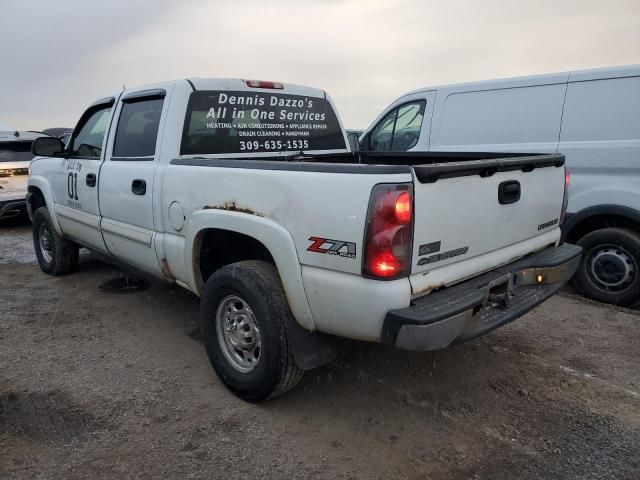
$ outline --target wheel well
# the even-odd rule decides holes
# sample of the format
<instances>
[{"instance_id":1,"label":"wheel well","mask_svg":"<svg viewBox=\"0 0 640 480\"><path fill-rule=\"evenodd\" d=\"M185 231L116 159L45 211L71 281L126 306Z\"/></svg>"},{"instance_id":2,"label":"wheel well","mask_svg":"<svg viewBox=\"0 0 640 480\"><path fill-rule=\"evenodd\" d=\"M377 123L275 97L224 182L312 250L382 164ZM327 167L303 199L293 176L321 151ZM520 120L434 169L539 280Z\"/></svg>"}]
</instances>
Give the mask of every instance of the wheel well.
<instances>
[{"instance_id":1,"label":"wheel well","mask_svg":"<svg viewBox=\"0 0 640 480\"><path fill-rule=\"evenodd\" d=\"M575 243L588 233L604 228L624 228L639 232L640 232L640 223L622 215L608 214L597 214L585 218L572 227L567 236L567 241L570 243Z\"/></svg>"},{"instance_id":2,"label":"wheel well","mask_svg":"<svg viewBox=\"0 0 640 480\"><path fill-rule=\"evenodd\" d=\"M32 186L28 186L28 192L32 194L31 200L30 200L32 211L35 212L38 208L46 206L46 202L43 194L39 188Z\"/></svg>"},{"instance_id":3,"label":"wheel well","mask_svg":"<svg viewBox=\"0 0 640 480\"><path fill-rule=\"evenodd\" d=\"M199 267L202 285L206 282L210 275L223 266L240 261L247 260L262 260L270 263L275 264L274 260L269 251L264 244L252 237L236 232L220 229L206 229L198 235L196 242L196 251L199 251Z\"/></svg>"}]
</instances>

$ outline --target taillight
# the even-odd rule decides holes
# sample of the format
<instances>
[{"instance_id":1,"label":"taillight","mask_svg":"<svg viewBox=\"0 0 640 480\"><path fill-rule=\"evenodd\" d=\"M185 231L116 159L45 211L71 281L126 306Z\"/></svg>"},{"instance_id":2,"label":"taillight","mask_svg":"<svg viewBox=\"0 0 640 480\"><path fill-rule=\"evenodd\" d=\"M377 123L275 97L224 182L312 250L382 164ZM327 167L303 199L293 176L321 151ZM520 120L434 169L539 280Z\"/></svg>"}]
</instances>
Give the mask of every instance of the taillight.
<instances>
[{"instance_id":1,"label":"taillight","mask_svg":"<svg viewBox=\"0 0 640 480\"><path fill-rule=\"evenodd\" d=\"M568 190L570 185L571 179L571 175L569 171L565 168L564 191L563 201L561 213L559 223L559 225L562 225L565 219L569 196L568 198Z\"/></svg>"},{"instance_id":2,"label":"taillight","mask_svg":"<svg viewBox=\"0 0 640 480\"><path fill-rule=\"evenodd\" d=\"M269 81L253 80L245 80L246 85L253 88L274 89L284 89L283 83Z\"/></svg>"},{"instance_id":3,"label":"taillight","mask_svg":"<svg viewBox=\"0 0 640 480\"><path fill-rule=\"evenodd\" d=\"M396 221L401 224L410 224L412 217L412 200L411 195L407 192L402 192L395 200L394 206L395 218Z\"/></svg>"},{"instance_id":4,"label":"taillight","mask_svg":"<svg viewBox=\"0 0 640 480\"><path fill-rule=\"evenodd\" d=\"M393 279L408 275L410 271L413 227L413 193L411 184L378 184L373 189L369 205L365 233L363 272L364 276L386 279Z\"/></svg>"}]
</instances>

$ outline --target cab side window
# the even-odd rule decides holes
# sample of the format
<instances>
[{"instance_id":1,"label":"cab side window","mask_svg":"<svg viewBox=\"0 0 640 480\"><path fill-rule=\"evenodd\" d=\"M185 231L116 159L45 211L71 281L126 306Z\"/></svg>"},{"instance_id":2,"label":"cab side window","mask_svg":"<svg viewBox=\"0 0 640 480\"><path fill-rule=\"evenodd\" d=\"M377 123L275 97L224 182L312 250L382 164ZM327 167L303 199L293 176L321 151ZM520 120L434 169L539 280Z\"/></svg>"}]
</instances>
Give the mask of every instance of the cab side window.
<instances>
[{"instance_id":1,"label":"cab side window","mask_svg":"<svg viewBox=\"0 0 640 480\"><path fill-rule=\"evenodd\" d=\"M129 159L152 160L155 154L157 137L163 105L163 99L154 98L154 99L123 103L116 132L112 159L125 158Z\"/></svg>"},{"instance_id":2,"label":"cab side window","mask_svg":"<svg viewBox=\"0 0 640 480\"><path fill-rule=\"evenodd\" d=\"M370 138L370 149L373 151L406 151L414 147L418 142L425 110L426 102L423 100L405 104L400 106L388 113L378 125L372 130Z\"/></svg>"},{"instance_id":3,"label":"cab side window","mask_svg":"<svg viewBox=\"0 0 640 480\"><path fill-rule=\"evenodd\" d=\"M104 137L108 126L112 108L110 105L94 111L87 116L85 121L78 126L72 137L70 149L73 156L88 158L99 158L101 155Z\"/></svg>"}]
</instances>

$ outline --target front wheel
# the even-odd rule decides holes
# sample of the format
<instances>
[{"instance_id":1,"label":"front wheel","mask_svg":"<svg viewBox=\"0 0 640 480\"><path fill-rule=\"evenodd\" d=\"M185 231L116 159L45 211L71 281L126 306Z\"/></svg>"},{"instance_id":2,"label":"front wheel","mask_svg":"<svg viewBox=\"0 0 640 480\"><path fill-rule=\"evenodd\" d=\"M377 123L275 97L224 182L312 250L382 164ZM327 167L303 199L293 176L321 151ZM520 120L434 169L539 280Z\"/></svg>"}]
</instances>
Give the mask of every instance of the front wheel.
<instances>
[{"instance_id":1,"label":"front wheel","mask_svg":"<svg viewBox=\"0 0 640 480\"><path fill-rule=\"evenodd\" d=\"M202 330L207 354L214 369L226 386L242 399L254 402L277 396L295 387L302 377L303 372L295 363L290 335L287 328L288 323L293 320L278 274L274 266L262 261L242 261L224 267L217 271L207 280L202 300Z\"/></svg>"},{"instance_id":2,"label":"front wheel","mask_svg":"<svg viewBox=\"0 0 640 480\"><path fill-rule=\"evenodd\" d=\"M625 306L631 306L640 301L640 276L638 270L640 259L640 236L635 231L617 228L605 228L588 233L576 243L584 248L583 260L572 280L578 292L588 297L602 302Z\"/></svg>"},{"instance_id":3,"label":"front wheel","mask_svg":"<svg viewBox=\"0 0 640 480\"><path fill-rule=\"evenodd\" d=\"M32 225L33 239L35 251L38 263L42 271L51 275L61 275L74 271L77 266L79 258L79 249L77 245L59 235L56 231L47 208L45 207L39 207L33 215Z\"/></svg>"}]
</instances>

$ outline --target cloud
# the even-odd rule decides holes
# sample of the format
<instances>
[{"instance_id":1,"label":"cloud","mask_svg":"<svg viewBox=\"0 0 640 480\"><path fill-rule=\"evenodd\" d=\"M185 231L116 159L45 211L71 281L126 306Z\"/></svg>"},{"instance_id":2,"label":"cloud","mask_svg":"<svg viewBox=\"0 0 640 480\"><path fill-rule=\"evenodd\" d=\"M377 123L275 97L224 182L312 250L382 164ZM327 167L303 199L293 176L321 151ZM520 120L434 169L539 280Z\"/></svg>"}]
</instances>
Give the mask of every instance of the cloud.
<instances>
[{"instance_id":1,"label":"cloud","mask_svg":"<svg viewBox=\"0 0 640 480\"><path fill-rule=\"evenodd\" d=\"M0 22L0 120L24 129L42 128L73 125L85 106L95 99L117 88L116 77L103 60L104 52L115 45L127 43L132 36L144 31L150 26L164 21L163 16L170 15L172 6L177 6L178 2L154 0L154 8L149 8L149 3L137 0L110 0L106 2L70 0L55 0L44 2L33 0L21 0L3 6Z\"/></svg>"},{"instance_id":2,"label":"cloud","mask_svg":"<svg viewBox=\"0 0 640 480\"><path fill-rule=\"evenodd\" d=\"M340 0L320 1L302 0L168 1L142 2L138 1L80 2L57 0L42 5L30 0L9 7L10 16L28 21L0 20L1 41L13 47L9 66L0 77L0 121L31 128L73 124L84 106L126 84L130 86L190 76L213 76L270 79L322 87L332 95L347 127L366 127L388 102L406 91L427 85L640 62L640 4L635 0L600 1L588 0L523 0L518 2L465 0L434 1L412 0ZM24 39L18 42L5 41L5 35Z\"/></svg>"}]
</instances>

